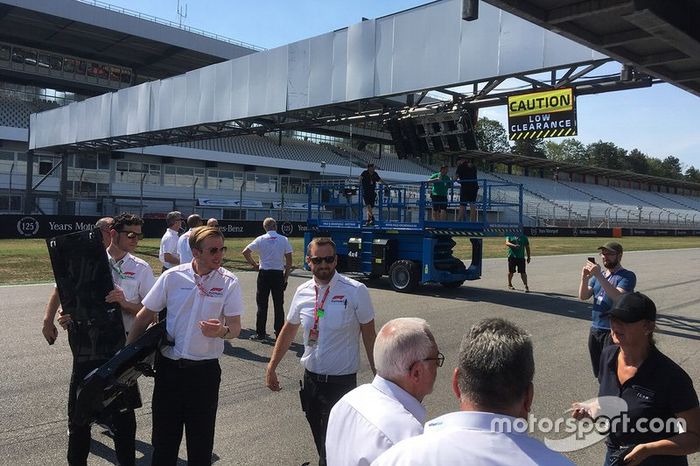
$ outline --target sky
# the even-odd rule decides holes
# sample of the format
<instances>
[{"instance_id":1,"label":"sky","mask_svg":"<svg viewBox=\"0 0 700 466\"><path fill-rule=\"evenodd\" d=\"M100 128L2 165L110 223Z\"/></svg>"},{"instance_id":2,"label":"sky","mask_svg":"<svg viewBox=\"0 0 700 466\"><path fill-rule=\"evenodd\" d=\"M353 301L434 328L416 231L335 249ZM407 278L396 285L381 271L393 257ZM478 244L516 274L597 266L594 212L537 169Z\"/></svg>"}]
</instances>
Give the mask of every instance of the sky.
<instances>
[{"instance_id":1,"label":"sky","mask_svg":"<svg viewBox=\"0 0 700 466\"><path fill-rule=\"evenodd\" d=\"M663 159L670 155L680 159L685 168L692 166L700 169L700 132L697 127L700 116L700 98L666 83L648 88L577 97L578 139L585 144L600 140L613 143L629 151L635 148L651 156ZM186 4L187 17L182 19L182 24L266 48L272 48L346 27L361 21L363 17L373 19L427 3L427 0L344 0L180 0L180 9L184 10ZM179 23L178 0L110 0L110 4ZM480 115L498 120L507 128L507 114L504 106L481 110ZM609 64L607 70L617 70L617 65Z\"/></svg>"}]
</instances>

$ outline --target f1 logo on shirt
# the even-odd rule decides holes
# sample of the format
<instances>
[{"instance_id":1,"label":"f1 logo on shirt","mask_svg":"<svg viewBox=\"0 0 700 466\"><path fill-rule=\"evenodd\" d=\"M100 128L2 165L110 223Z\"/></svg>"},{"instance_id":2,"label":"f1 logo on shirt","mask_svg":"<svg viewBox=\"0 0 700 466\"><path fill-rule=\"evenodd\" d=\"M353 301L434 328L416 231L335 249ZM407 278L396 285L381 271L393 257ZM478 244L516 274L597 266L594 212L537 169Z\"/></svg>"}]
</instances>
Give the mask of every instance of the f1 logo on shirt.
<instances>
[{"instance_id":1,"label":"f1 logo on shirt","mask_svg":"<svg viewBox=\"0 0 700 466\"><path fill-rule=\"evenodd\" d=\"M347 307L347 300L344 295L336 295L332 297L331 302L332 303L340 303L344 304L345 307Z\"/></svg>"},{"instance_id":2,"label":"f1 logo on shirt","mask_svg":"<svg viewBox=\"0 0 700 466\"><path fill-rule=\"evenodd\" d=\"M223 294L223 288L211 288L209 291L208 295L211 296L222 296Z\"/></svg>"}]
</instances>

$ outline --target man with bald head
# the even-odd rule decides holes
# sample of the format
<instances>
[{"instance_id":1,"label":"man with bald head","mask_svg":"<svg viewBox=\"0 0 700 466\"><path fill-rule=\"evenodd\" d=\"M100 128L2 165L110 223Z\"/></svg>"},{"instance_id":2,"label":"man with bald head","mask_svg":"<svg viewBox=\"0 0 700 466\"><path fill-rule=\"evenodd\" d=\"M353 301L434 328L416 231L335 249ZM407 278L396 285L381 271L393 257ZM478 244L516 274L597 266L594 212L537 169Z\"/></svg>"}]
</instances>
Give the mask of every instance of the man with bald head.
<instances>
[{"instance_id":1,"label":"man with bald head","mask_svg":"<svg viewBox=\"0 0 700 466\"><path fill-rule=\"evenodd\" d=\"M377 374L371 384L365 384L347 393L331 410L327 431L326 446L328 464L336 466L368 465L382 453L401 440L422 434L426 411L421 403L424 397L432 392L438 367L442 366L444 359L425 320L418 318L398 318L390 321L381 328L376 338L373 352Z\"/></svg>"},{"instance_id":2,"label":"man with bald head","mask_svg":"<svg viewBox=\"0 0 700 466\"><path fill-rule=\"evenodd\" d=\"M217 219L212 217L207 220L206 226L211 227L218 227L218 221Z\"/></svg>"}]
</instances>

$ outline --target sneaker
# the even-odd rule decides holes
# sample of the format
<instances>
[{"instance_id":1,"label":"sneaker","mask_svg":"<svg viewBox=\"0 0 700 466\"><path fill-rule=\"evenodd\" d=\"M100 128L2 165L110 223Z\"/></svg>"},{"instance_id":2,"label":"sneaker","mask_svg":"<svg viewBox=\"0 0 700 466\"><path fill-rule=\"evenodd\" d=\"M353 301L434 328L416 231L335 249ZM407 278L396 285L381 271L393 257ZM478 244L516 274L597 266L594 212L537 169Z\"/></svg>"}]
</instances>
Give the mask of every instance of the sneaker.
<instances>
[{"instance_id":1,"label":"sneaker","mask_svg":"<svg viewBox=\"0 0 700 466\"><path fill-rule=\"evenodd\" d=\"M530 291L528 287L526 285L525 290L525 292L528 293L530 293Z\"/></svg>"},{"instance_id":2,"label":"sneaker","mask_svg":"<svg viewBox=\"0 0 700 466\"><path fill-rule=\"evenodd\" d=\"M253 334L249 339L253 341L257 341L260 342L265 341L268 337L268 335L266 334L262 335L258 334Z\"/></svg>"},{"instance_id":3,"label":"sneaker","mask_svg":"<svg viewBox=\"0 0 700 466\"><path fill-rule=\"evenodd\" d=\"M512 285L508 285L508 289L511 290L515 290L515 289Z\"/></svg>"}]
</instances>

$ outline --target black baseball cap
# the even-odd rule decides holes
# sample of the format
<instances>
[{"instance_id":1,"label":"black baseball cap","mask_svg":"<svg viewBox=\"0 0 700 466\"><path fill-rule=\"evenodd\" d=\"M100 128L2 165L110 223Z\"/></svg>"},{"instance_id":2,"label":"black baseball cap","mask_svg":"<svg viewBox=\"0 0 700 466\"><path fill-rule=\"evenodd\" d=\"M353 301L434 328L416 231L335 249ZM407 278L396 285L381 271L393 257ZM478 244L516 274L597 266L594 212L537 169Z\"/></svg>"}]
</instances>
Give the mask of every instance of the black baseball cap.
<instances>
[{"instance_id":1,"label":"black baseball cap","mask_svg":"<svg viewBox=\"0 0 700 466\"><path fill-rule=\"evenodd\" d=\"M622 295L614 305L610 312L610 317L615 318L627 323L633 323L642 320L656 321L656 307L654 302L647 296L638 292L633 292Z\"/></svg>"}]
</instances>

